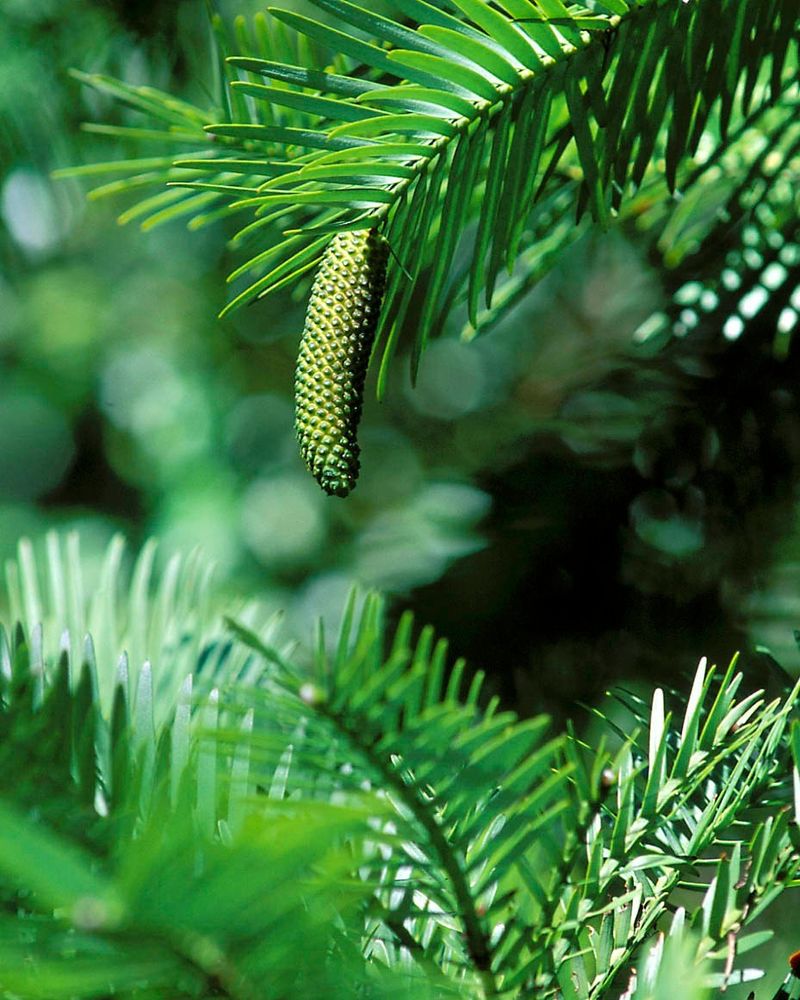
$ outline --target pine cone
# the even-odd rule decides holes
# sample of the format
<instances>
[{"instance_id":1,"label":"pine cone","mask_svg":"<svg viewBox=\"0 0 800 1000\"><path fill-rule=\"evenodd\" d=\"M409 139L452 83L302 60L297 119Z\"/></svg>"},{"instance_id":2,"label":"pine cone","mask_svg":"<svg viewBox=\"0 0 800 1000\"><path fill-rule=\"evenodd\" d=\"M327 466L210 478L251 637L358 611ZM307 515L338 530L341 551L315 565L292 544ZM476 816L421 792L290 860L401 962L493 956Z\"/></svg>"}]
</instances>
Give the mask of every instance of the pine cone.
<instances>
[{"instance_id":1,"label":"pine cone","mask_svg":"<svg viewBox=\"0 0 800 1000\"><path fill-rule=\"evenodd\" d=\"M302 456L307 466L327 494L344 497L354 488L359 474L359 450L357 432L362 410L365 377L383 298L389 245L375 230L336 234L327 248L313 285L300 346L295 378L296 430Z\"/></svg>"}]
</instances>

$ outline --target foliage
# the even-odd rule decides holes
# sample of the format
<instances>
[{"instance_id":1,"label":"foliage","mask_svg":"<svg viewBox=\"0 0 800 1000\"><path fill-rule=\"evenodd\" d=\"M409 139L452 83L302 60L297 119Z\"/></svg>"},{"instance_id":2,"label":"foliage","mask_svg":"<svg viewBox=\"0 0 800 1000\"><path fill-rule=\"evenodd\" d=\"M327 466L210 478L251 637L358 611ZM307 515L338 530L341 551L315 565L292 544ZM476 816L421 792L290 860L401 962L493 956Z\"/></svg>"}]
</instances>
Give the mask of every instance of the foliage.
<instances>
[{"instance_id":1,"label":"foliage","mask_svg":"<svg viewBox=\"0 0 800 1000\"><path fill-rule=\"evenodd\" d=\"M148 88L134 88L98 76L82 78L152 117L161 129L125 129L125 134L156 142L168 151L157 157L80 168L81 172L119 171L121 179L95 190L96 196L168 182L179 186L142 200L122 216L150 226L186 214L198 226L230 213L255 214L236 235L235 243L255 238L268 245L230 275L248 282L223 312L294 283L318 263L332 231L381 226L395 253L377 337L382 355L378 386L381 393L417 278L428 264L422 311L414 320L413 373L432 331L441 320L440 303L461 232L477 220L466 281L469 321L476 327L481 294L490 307L497 274L543 231L525 229L532 207L546 195L572 194L554 203L558 215L575 203L602 225L638 187L661 199L678 184L686 191L699 174L680 173L681 163L704 143L720 152L756 105L759 110L778 100L796 75L795 14L791 2L775 0L767 4L616 0L584 6L510 0L495 7L467 0L450 5L401 0L392 5L394 16L379 15L344 0L316 0L333 23L274 8L275 27L264 18L238 22L236 44L245 52L227 61L232 96L222 95L227 118L214 124L217 109L203 111ZM177 144L187 151L177 160L168 150Z\"/></svg>"},{"instance_id":2,"label":"foliage","mask_svg":"<svg viewBox=\"0 0 800 1000\"><path fill-rule=\"evenodd\" d=\"M63 66L99 67L134 84L145 78L186 99L197 100L208 70L202 10L182 19L180 33L156 58L115 27L81 15L84 5L55 20L53 32L11 9L12 83L35 85L42 97L22 116L20 90L3 94L25 122L24 139L3 162L12 199L22 178L37 182L55 207L38 227L68 230L47 254L14 245L15 231L5 216L2 365L2 414L9 430L0 447L0 523L7 553L19 534L79 526L104 542L119 527L139 539L155 532L169 546L191 548L196 538L236 581L284 603L295 620L341 602L351 577L398 593L436 580L452 561L495 539L491 527L476 528L491 506L486 486L501 497L508 485L496 480L512 449L568 451L577 477L593 462L619 467L619 477L636 475L637 436L652 437L653 415L686 404L681 385L653 383L650 374L662 364L651 339L642 352L629 336L659 302L658 283L670 275L650 273L627 238L634 228L647 239L674 215L685 220L680 231L692 236L692 219L707 220L716 187L746 175L746 164L773 132L769 112L755 117L738 142L730 131L730 154L710 161L709 181L717 163L716 185L668 200L655 187L645 199L628 200L628 224L603 237L573 216L579 175L557 172L558 188L539 201L525 228L536 222L536 240L519 257L512 277L500 273L491 311L481 310L480 332L497 326L499 335L462 347L451 335L475 333L458 292L467 274L469 234L457 253L442 310L449 335L430 345L415 393L397 376L383 408L367 405L361 443L364 469L357 503L343 513L306 487L292 449L290 370L303 317L286 290L216 327L212 318L222 285L222 241L237 219L186 240L177 221L143 237L116 226L103 202L83 212L77 183L48 185L46 169L68 162L131 158L149 151L123 135L76 134L80 116L124 126L141 125L141 114L69 81ZM619 361L633 387L627 398L598 391L597 374ZM183 69L167 78L162 60L182 53L191 60L191 79ZM704 138L689 170L708 160L713 148ZM424 279L412 296L410 325L419 311ZM790 643L795 611L779 624ZM625 531L625 511L605 531ZM528 293L557 260L557 273ZM228 50L246 49L245 40L227 39ZM797 168L796 158L787 165L788 187ZM791 92L780 115L791 117ZM34 129L44 111L53 118ZM534 495L548 495L544 480ZM33 144L39 130L50 138Z\"/></svg>"},{"instance_id":3,"label":"foliage","mask_svg":"<svg viewBox=\"0 0 800 1000\"><path fill-rule=\"evenodd\" d=\"M339 637L330 647L322 635L310 661L230 618L234 645L211 657L160 590L131 583L112 557L106 583L128 625L112 635L148 635L139 653L162 650L159 669L78 653L70 633L57 645L45 645L34 618L3 640L3 749L14 754L3 769L0 868L6 905L0 937L0 985L18 997L169 996L422 996L519 996L608 997L626 986L640 945L670 927L670 946L650 951L641 996L663 975L673 977L676 948L697 967L697 984L737 982L739 958L766 938L745 929L785 888L798 884L800 731L794 722L798 689L771 701L760 690L744 694L734 664L718 678L701 663L687 701L673 718L659 689L650 706L621 691L595 748L568 731L553 738L543 717L523 721L480 697L481 676L448 661L446 644L405 617L392 635L377 597L349 601ZM59 539L51 538L44 568L24 548L15 572L26 595L46 586L46 620L64 625L70 609L84 609L74 545L62 570ZM195 666L177 690L159 678L185 669L184 643L194 648ZM118 670L112 701L98 693Z\"/></svg>"},{"instance_id":4,"label":"foliage","mask_svg":"<svg viewBox=\"0 0 800 1000\"><path fill-rule=\"evenodd\" d=\"M794 193L798 178L797 85L791 78L774 103L759 107L746 116L723 143L706 144L683 179L682 191L673 198L659 198L655 182L633 201L625 217L662 272L667 289L674 297L671 333L684 337L700 319L688 325L678 317L681 311L701 299L703 290L730 299L739 287L731 276L747 269L766 271L768 292L783 286L781 293L788 300L797 286L797 281L776 281L768 265L779 262L793 273L798 263L794 239L797 221ZM577 240L585 227L576 226L571 209L578 183L564 181L557 195L536 207L528 223L536 234L511 274L501 275L492 308L483 310L476 327L465 320L461 335L467 342L497 325L540 281L557 255ZM715 310L707 293L701 312L705 326L732 339L724 325L732 313ZM665 332L665 317L657 310L641 324L648 338ZM460 271L454 276L448 307L457 307L466 275ZM782 353L786 352L790 330L784 331ZM706 288L697 288L700 277L707 277ZM743 318L752 320L757 308ZM752 285L745 283L742 296Z\"/></svg>"},{"instance_id":5,"label":"foliage","mask_svg":"<svg viewBox=\"0 0 800 1000\"><path fill-rule=\"evenodd\" d=\"M542 718L520 721L481 689L481 677L452 662L429 628L416 635L408 617L396 629L377 598L352 599L338 641L321 635L314 654L278 644L276 627L255 606L230 608L226 629L205 568L195 557L155 570L151 545L131 564L116 540L99 567L80 560L75 539L48 541L43 565L26 543L9 569L8 629L0 643L0 989L14 996L688 996L751 979L740 960L767 938L755 922L773 900L798 883L796 688L774 701L730 669L720 676L701 665L688 699L658 690L650 704L619 690L597 715L595 732L550 734ZM558 260L564 265L562 305L592 291L584 238L618 216L648 247L670 301L641 330L624 363L647 388L631 421L577 406L547 420L529 399L479 413L460 428L464 453L454 460L447 434L425 445L433 465L458 479L500 461L498 444L543 430L583 456L579 469L623 459L652 489L692 492L691 473L672 477L653 436L683 402L712 340L746 335L753 349L734 358L758 387L766 354L787 359L796 322L797 17L790 3L709 0L396 1L377 15L346 2L318 0L318 20L289 10L236 20L230 35L215 16L220 78L209 106L140 84L142 65L66 44L71 60L84 67L108 63L127 83L92 73L90 142L111 140L115 161L75 169L106 182L93 197L129 193L142 198L122 214L148 228L178 218L195 228L218 221L245 257L231 306L278 292L258 325L299 325L289 299L303 290L333 232L380 225L394 250L377 354L380 394L405 338L415 376L423 349L446 324L466 342L511 318L525 338L560 346L571 373L558 386L592 385L565 336L568 308L533 339L511 311ZM128 246L115 263L95 247L83 261L95 276L86 301L114 300L107 324L140 355L120 350L113 371L136 369L148 407L124 380L104 379L101 406L147 444L131 459L119 434L103 435L110 466L125 469L145 497L161 493L190 536L211 535L233 563L240 496L274 575L257 586L308 586L371 564L380 580L400 588L439 575L448 559L476 545L452 507L467 505L474 522L486 496L457 485L433 494L409 447L383 455L383 494L329 525L338 549L331 555L319 500L308 502L287 471L274 411L246 470L207 476L216 417L286 381L285 350L267 377L264 359L196 336L215 281L213 254L191 256L178 241L140 244L173 284L130 284ZM30 393L30 385L48 385L72 417L92 402L101 325L64 320L68 343L27 334L50 326L12 310L12 338L3 342L4 363ZM637 506L628 531L674 566L704 562L701 586L728 564L693 524ZM52 435L54 461L37 477L25 434L19 438L21 496L44 501L72 458L64 436ZM472 405L457 373L439 388L439 411L419 391L395 402L399 422L424 413L468 414ZM492 372L524 384L529 355L489 337L464 349ZM34 129L14 87L0 99L11 107L13 153L58 129ZM35 150L3 185L3 221L14 223L8 199L50 160ZM50 321L83 285L66 269L55 293L40 296L39 312ZM128 361L141 359L140 331L157 327L158 351L172 351L169 366ZM32 71L7 74L16 85L33 79L48 92L54 65L48 49ZM489 624L499 670L520 640ZM449 373L459 345L441 340L426 356ZM429 559L422 573L410 560L408 538ZM637 586L658 592L653 573L635 573ZM717 492L740 496L714 467ZM248 429L265 411L238 407ZM249 474L273 506L255 504ZM397 492L404 522L381 498ZM100 501L94 478L79 503ZM197 346L209 373L199 389ZM20 256L50 252L19 241ZM542 518L526 497L526 525Z\"/></svg>"},{"instance_id":6,"label":"foliage","mask_svg":"<svg viewBox=\"0 0 800 1000\"><path fill-rule=\"evenodd\" d=\"M370 586L408 587L434 578L448 562L478 545L475 526L489 501L456 467L442 468L436 442L416 453L411 444L414 428L396 425L388 406L368 412L360 446L371 473L362 481L357 509L340 513L307 482L295 453L291 420L291 371L303 310L282 295L258 310L244 310L221 331L215 319L225 278L218 231L185 239L177 225L145 235L117 225L109 204L86 205L78 182L50 182L49 170L66 163L135 153L125 141L79 131L79 122L92 115L112 121L125 112L68 77L67 66L97 67L130 80L145 78L193 98L202 93L208 65L207 19L203 4L183 5L177 37L146 40L125 33L106 3L78 0L67 8L44 0L31 4L0 0L0 69L4 83L0 105L0 422L0 557L12 556L18 537L79 528L87 557L100 550L117 530L138 544L155 534L167 550L190 550L200 537L206 554L242 587L280 601L301 633L320 610L340 607L354 573ZM397 555L389 563L373 559L371 538L388 533ZM164 21L176 5L160 4Z\"/></svg>"}]
</instances>

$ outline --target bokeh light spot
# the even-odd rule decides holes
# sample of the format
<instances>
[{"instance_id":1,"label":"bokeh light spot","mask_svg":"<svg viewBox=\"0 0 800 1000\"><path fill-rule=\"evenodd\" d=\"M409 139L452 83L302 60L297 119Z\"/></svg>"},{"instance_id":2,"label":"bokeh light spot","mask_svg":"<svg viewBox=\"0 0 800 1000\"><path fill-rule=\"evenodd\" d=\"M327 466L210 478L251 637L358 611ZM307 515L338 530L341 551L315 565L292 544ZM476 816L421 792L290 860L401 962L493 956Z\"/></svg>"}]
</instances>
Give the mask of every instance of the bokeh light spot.
<instances>
[{"instance_id":1,"label":"bokeh light spot","mask_svg":"<svg viewBox=\"0 0 800 1000\"><path fill-rule=\"evenodd\" d=\"M480 353L456 340L447 339L436 342L428 348L423 359L415 389L409 388L409 399L416 410L423 414L445 420L456 419L480 407L484 401L485 391L485 377Z\"/></svg>"},{"instance_id":2,"label":"bokeh light spot","mask_svg":"<svg viewBox=\"0 0 800 1000\"><path fill-rule=\"evenodd\" d=\"M325 536L324 497L314 482L306 478L287 474L254 481L247 489L242 499L241 522L244 538L250 549L263 564L274 566L302 563L317 551Z\"/></svg>"}]
</instances>

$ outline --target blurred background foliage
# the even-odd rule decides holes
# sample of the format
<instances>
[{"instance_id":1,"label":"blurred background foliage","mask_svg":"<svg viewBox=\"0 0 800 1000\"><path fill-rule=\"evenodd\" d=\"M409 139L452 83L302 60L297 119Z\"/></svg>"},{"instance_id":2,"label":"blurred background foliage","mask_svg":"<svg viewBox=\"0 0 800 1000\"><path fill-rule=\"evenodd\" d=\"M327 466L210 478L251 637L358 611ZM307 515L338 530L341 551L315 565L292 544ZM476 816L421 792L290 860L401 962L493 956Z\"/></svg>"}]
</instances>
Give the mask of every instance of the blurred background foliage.
<instances>
[{"instance_id":1,"label":"blurred background foliage","mask_svg":"<svg viewBox=\"0 0 800 1000\"><path fill-rule=\"evenodd\" d=\"M496 685L518 708L562 711L617 678L672 677L677 662L689 668L701 651L722 662L739 645L752 669L764 671L763 645L791 670L797 662L791 630L800 619L796 583L800 545L794 498L800 430L789 336L774 350L776 315L758 318L765 333L733 340L721 314L687 299L667 334L634 336L686 283L686 267L671 274L646 234L665 222L646 204L621 227L581 235L553 272L517 300L489 336L463 342L464 312L456 307L425 357L416 389L397 364L383 405L368 392L362 433L363 473L357 492L346 502L324 496L309 479L296 452L292 422L293 365L305 304L285 293L218 322L231 255L226 252L224 224L189 233L180 220L144 233L116 221L125 204L109 199L87 204L82 183L50 180L54 168L128 156L138 151L118 138L81 128L82 121L137 123L136 115L82 86L67 73L70 66L155 85L204 105L217 87L205 4L75 1L67 10L49 0L0 0L0 554L9 557L20 535L76 526L97 550L121 527L134 544L156 534L166 552L200 545L217 564L220 584L287 609L292 633L303 635L316 615L335 619L352 580L387 591L452 638L457 650L494 673ZM256 11L258 4L217 4L223 17ZM689 264L718 275L723 258Z\"/></svg>"}]
</instances>

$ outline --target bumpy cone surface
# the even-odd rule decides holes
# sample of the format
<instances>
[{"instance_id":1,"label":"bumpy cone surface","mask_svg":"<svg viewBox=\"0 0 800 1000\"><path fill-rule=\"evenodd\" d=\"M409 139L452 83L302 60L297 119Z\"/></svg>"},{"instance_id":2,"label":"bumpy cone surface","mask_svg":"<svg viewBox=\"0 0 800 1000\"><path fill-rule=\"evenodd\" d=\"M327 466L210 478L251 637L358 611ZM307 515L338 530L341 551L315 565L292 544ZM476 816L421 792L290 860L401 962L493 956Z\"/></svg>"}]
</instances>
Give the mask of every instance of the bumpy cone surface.
<instances>
[{"instance_id":1,"label":"bumpy cone surface","mask_svg":"<svg viewBox=\"0 0 800 1000\"><path fill-rule=\"evenodd\" d=\"M388 249L386 241L374 230L336 234L327 248L313 285L300 346L295 378L296 430L302 456L307 466L326 493L344 497L355 487L359 471L359 450L357 432L362 410L365 376L377 325L385 284Z\"/></svg>"}]
</instances>

